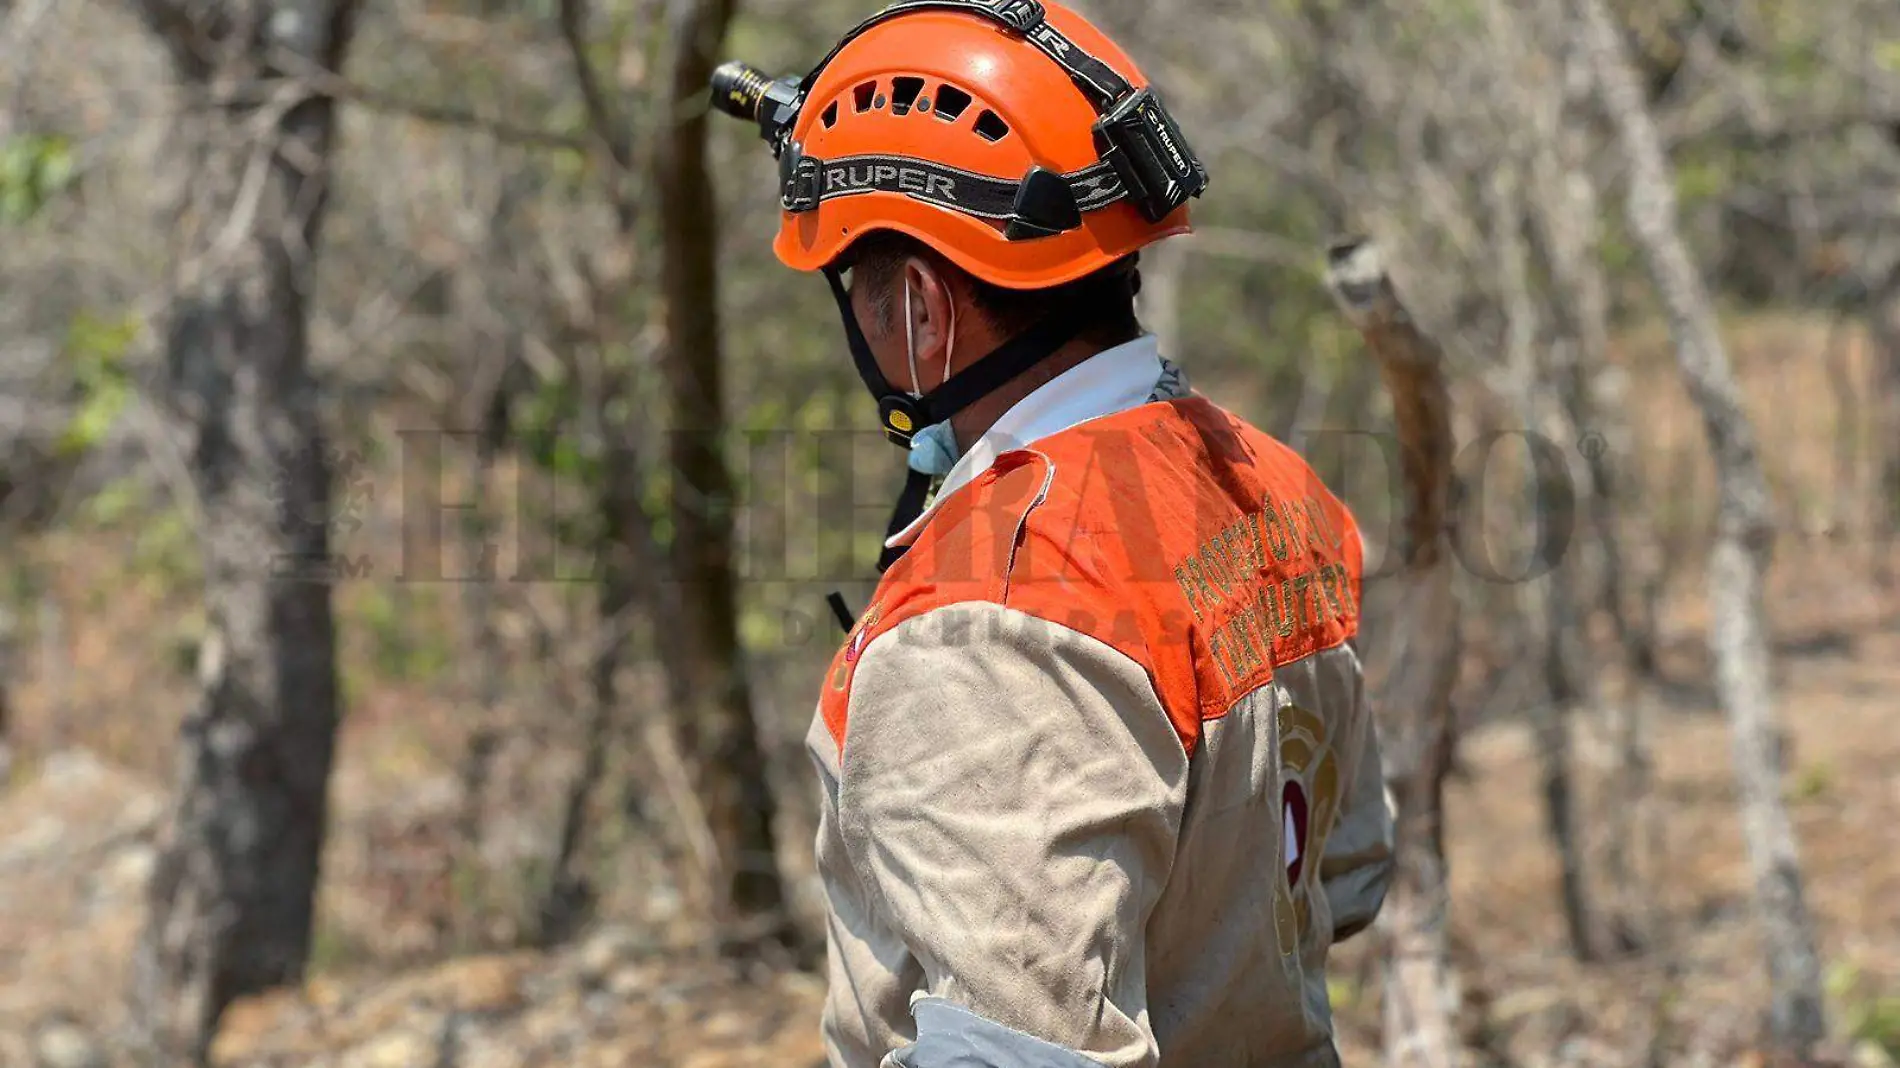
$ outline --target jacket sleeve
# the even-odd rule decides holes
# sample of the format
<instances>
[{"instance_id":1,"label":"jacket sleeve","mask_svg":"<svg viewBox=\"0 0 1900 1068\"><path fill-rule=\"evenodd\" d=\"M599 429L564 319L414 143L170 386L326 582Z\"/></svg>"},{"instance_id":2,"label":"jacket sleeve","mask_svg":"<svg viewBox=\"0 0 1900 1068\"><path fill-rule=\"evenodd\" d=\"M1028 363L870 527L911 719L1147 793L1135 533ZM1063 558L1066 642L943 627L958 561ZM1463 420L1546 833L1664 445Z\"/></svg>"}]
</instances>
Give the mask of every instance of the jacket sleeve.
<instances>
[{"instance_id":1,"label":"jacket sleeve","mask_svg":"<svg viewBox=\"0 0 1900 1068\"><path fill-rule=\"evenodd\" d=\"M858 662L848 708L837 797L837 829L852 879L921 967L921 985L910 997L915 1039L884 1057L885 1068L1150 1068L1158 1056L1147 1007L1144 928L1170 873L1186 790L1188 760L1143 668L1093 637L995 605L946 607L906 622L872 642Z\"/></svg>"},{"instance_id":2,"label":"jacket sleeve","mask_svg":"<svg viewBox=\"0 0 1900 1068\"><path fill-rule=\"evenodd\" d=\"M821 716L815 717L806 741L818 774L820 789L815 858L824 886L827 939L827 994L820 1028L830 1068L866 1068L877 1065L886 1052L914 1036L908 998L923 982L922 972L902 938L872 906L866 888L849 859L838 824L839 748Z\"/></svg>"},{"instance_id":3,"label":"jacket sleeve","mask_svg":"<svg viewBox=\"0 0 1900 1068\"><path fill-rule=\"evenodd\" d=\"M1381 908L1392 873L1394 832L1393 814L1384 782L1376 721L1368 703L1356 650L1351 662L1354 675L1356 736L1348 743L1353 756L1347 791L1321 861L1320 875L1332 912L1335 944L1361 932L1373 922Z\"/></svg>"}]
</instances>

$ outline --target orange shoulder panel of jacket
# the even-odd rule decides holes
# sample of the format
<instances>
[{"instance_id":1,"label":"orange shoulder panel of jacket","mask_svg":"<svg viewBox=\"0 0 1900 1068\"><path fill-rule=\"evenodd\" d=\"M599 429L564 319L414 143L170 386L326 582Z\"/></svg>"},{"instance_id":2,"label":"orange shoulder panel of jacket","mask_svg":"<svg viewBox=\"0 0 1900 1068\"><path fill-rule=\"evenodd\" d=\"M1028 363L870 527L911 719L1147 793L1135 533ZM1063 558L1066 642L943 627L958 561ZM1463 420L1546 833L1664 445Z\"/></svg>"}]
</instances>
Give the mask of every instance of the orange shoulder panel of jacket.
<instances>
[{"instance_id":1,"label":"orange shoulder panel of jacket","mask_svg":"<svg viewBox=\"0 0 1900 1068\"><path fill-rule=\"evenodd\" d=\"M1197 749L1203 721L1221 716L1237 699L1271 680L1273 667L1340 643L1357 633L1360 565L1359 536L1349 513L1291 449L1201 398L1152 404L1086 423L1002 456L989 472L946 501L907 555L885 577L871 607L834 662L822 704L827 726L842 748L851 674L866 645L888 629L935 608L972 601L992 602L1096 638L1142 665L1188 754Z\"/></svg>"},{"instance_id":2,"label":"orange shoulder panel of jacket","mask_svg":"<svg viewBox=\"0 0 1900 1068\"><path fill-rule=\"evenodd\" d=\"M871 643L901 624L936 609L962 603L1003 603L1014 551L1026 519L1046 497L1054 469L1041 454L1017 450L1000 456L990 469L943 502L910 549L884 576L866 609L833 659L819 706L827 727L842 754L851 681L862 656ZM938 640L955 641L961 636L945 634Z\"/></svg>"}]
</instances>

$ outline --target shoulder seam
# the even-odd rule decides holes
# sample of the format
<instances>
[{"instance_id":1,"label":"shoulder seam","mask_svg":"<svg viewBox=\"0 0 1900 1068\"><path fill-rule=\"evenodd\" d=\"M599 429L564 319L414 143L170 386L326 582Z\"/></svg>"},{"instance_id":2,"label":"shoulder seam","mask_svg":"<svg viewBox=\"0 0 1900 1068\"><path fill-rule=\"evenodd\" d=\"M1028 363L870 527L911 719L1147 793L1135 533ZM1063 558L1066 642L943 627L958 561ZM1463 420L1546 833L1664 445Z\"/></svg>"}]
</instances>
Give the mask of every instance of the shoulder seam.
<instances>
[{"instance_id":1,"label":"shoulder seam","mask_svg":"<svg viewBox=\"0 0 1900 1068\"><path fill-rule=\"evenodd\" d=\"M892 625L866 644L860 663L867 659L871 651L883 638L914 624L948 610L986 608L1025 620L1030 620L1091 644L1132 665L1146 682L1147 695L1179 741L1179 732L1174 726L1156 679L1154 665L1134 656L1099 636L1027 610L995 601L971 599L933 607ZM838 747L841 773L844 765L844 736L848 728L834 735L833 739ZM850 703L856 692L856 676L845 698L848 724ZM1187 746L1183 743L1184 752L1188 752Z\"/></svg>"}]
</instances>

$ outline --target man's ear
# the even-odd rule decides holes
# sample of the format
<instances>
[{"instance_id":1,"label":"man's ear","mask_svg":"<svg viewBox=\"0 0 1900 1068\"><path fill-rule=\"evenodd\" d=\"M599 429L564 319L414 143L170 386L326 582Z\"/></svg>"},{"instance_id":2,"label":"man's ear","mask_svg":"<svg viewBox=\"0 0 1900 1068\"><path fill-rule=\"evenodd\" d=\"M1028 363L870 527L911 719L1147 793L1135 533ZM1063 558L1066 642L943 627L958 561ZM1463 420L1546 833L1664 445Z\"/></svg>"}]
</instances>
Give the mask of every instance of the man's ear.
<instances>
[{"instance_id":1,"label":"man's ear","mask_svg":"<svg viewBox=\"0 0 1900 1068\"><path fill-rule=\"evenodd\" d=\"M903 284L910 286L909 311L919 377L923 380L916 387L919 392L928 393L946 378L946 361L951 353L955 298L949 280L940 266L922 257L909 257L903 271Z\"/></svg>"}]
</instances>

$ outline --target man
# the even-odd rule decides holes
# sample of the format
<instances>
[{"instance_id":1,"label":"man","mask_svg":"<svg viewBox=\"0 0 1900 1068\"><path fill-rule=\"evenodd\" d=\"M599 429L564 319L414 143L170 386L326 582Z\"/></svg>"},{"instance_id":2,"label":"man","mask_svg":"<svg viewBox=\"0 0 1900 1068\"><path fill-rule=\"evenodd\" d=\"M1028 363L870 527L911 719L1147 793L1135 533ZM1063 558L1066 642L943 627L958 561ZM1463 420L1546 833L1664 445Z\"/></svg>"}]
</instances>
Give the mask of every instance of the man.
<instances>
[{"instance_id":1,"label":"man","mask_svg":"<svg viewBox=\"0 0 1900 1068\"><path fill-rule=\"evenodd\" d=\"M1018 0L910 0L873 17L803 81L731 87L780 153L784 214L776 250L786 264L830 276L856 360L893 436L909 445L913 474L887 546L884 580L832 665L808 742L824 788L817 854L829 904L830 993L822 1028L835 1068L1040 1068L1336 1065L1324 970L1330 945L1372 922L1389 876L1391 829L1355 645L1362 555L1354 520L1291 450L1188 390L1133 314L1138 249L1188 229L1186 202L1206 185L1206 173L1127 55L1072 11Z\"/></svg>"}]
</instances>

